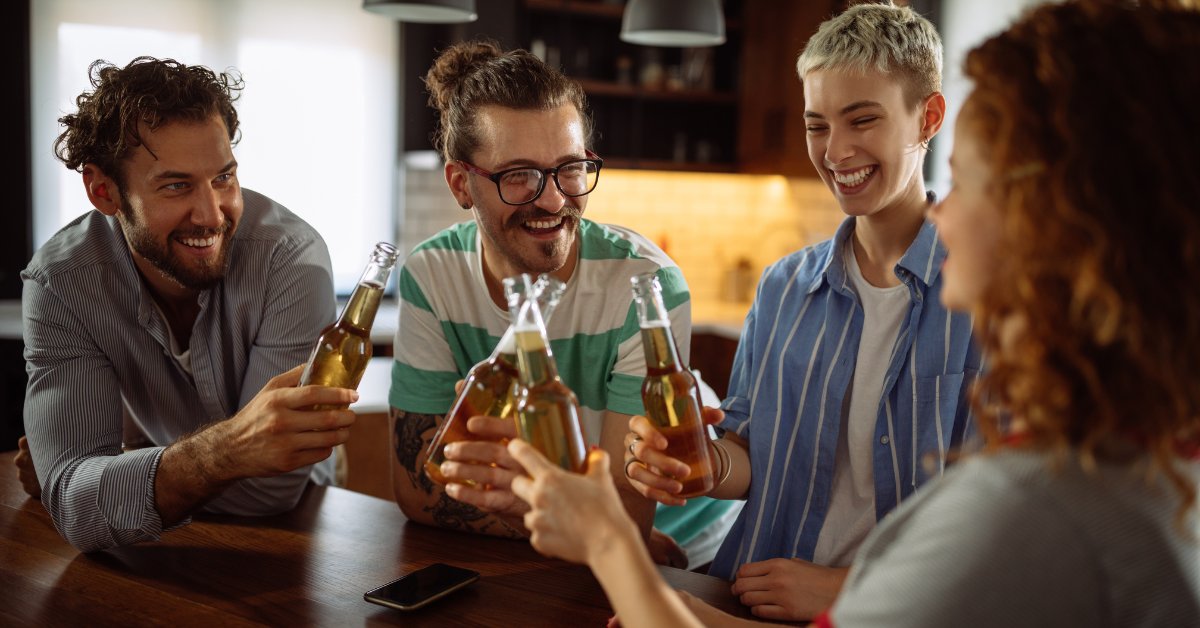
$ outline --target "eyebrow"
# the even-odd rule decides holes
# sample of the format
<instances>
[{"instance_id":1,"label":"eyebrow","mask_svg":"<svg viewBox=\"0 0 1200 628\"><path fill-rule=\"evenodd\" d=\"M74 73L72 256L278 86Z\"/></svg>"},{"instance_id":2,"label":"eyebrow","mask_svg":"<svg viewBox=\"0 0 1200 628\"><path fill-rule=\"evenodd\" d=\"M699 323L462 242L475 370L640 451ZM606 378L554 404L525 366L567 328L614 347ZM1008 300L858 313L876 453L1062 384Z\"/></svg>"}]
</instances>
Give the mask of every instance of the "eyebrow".
<instances>
[{"instance_id":1,"label":"eyebrow","mask_svg":"<svg viewBox=\"0 0 1200 628\"><path fill-rule=\"evenodd\" d=\"M842 108L839 112L840 115L845 115L860 109L872 107L883 107L878 101L863 100L852 103ZM804 118L810 118L823 119L826 117L822 114L811 110L806 110L804 114Z\"/></svg>"},{"instance_id":2,"label":"eyebrow","mask_svg":"<svg viewBox=\"0 0 1200 628\"><path fill-rule=\"evenodd\" d=\"M155 180L178 179L188 179L194 176L190 173L181 171L165 171L156 175L151 179ZM235 158L222 167L219 172L223 174L232 170L237 166L237 162Z\"/></svg>"},{"instance_id":3,"label":"eyebrow","mask_svg":"<svg viewBox=\"0 0 1200 628\"><path fill-rule=\"evenodd\" d=\"M498 172L502 170L517 168L528 168L543 169L540 165L526 159L520 158L502 163L493 169ZM559 157L554 166L560 165L566 162L583 159L587 159L586 150L582 156L571 154Z\"/></svg>"}]
</instances>

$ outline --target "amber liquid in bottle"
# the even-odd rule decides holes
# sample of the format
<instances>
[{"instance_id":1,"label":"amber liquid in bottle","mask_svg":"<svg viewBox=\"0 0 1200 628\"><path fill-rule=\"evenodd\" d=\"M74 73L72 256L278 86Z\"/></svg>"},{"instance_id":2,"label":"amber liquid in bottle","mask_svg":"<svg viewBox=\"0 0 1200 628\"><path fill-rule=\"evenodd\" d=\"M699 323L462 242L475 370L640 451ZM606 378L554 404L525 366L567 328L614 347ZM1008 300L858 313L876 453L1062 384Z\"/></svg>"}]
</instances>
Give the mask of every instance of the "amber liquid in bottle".
<instances>
[{"instance_id":1,"label":"amber liquid in bottle","mask_svg":"<svg viewBox=\"0 0 1200 628\"><path fill-rule=\"evenodd\" d=\"M680 365L677 348L673 338L657 281L652 275L639 275L633 279L635 298L638 304L642 339L647 365L647 374L643 382L642 395L646 416L666 438L668 443L665 453L689 465L688 475L676 478L683 486L678 496L684 498L706 494L714 488L713 463L708 444L707 430L701 418L701 403L698 383L690 371Z\"/></svg>"},{"instance_id":2,"label":"amber liquid in bottle","mask_svg":"<svg viewBox=\"0 0 1200 628\"><path fill-rule=\"evenodd\" d=\"M397 258L395 248L386 243L378 243L373 253L371 261L338 320L321 333L300 378L300 386L312 384L334 387L357 389L372 354L370 338L370 331L382 298L388 275ZM313 409L333 409L347 406L334 406L316 405Z\"/></svg>"},{"instance_id":3,"label":"amber liquid in bottle","mask_svg":"<svg viewBox=\"0 0 1200 628\"><path fill-rule=\"evenodd\" d=\"M516 420L516 403L521 388L517 364L514 326L510 325L490 357L477 364L470 370L456 399L426 450L424 468L429 478L442 485L447 482L439 467L445 460L444 447L451 443L476 438L468 431L467 422L472 416L485 415ZM560 281L544 276L532 284L523 277L506 278L503 283L511 311L525 296L525 289L530 287L532 296L542 304L543 320L549 320L565 287Z\"/></svg>"},{"instance_id":4,"label":"amber liquid in bottle","mask_svg":"<svg viewBox=\"0 0 1200 628\"><path fill-rule=\"evenodd\" d=\"M517 403L518 434L554 463L564 469L582 474L586 468L586 448L577 397L560 379L543 330L523 330L517 332L518 366L523 386Z\"/></svg>"}]
</instances>

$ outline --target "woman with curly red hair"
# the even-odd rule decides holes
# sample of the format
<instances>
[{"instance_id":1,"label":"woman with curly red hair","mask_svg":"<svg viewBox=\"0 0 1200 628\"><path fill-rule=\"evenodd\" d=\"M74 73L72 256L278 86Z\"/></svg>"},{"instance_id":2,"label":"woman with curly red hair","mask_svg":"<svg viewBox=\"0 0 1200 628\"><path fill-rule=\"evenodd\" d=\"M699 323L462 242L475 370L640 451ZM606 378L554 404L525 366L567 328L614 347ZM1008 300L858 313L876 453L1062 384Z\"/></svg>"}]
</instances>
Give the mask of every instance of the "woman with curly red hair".
<instances>
[{"instance_id":1,"label":"woman with curly red hair","mask_svg":"<svg viewBox=\"0 0 1200 628\"><path fill-rule=\"evenodd\" d=\"M1200 159L1195 147L1200 131L1195 101L1200 92L1200 12L1169 1L1082 0L1041 6L967 55L965 70L975 85L958 118L951 164L955 187L931 215L948 250L941 298L948 308L971 312L989 362L974 396L988 448L961 461L889 515L862 545L836 603L817 623L842 626L1200 626L1200 519L1197 506L1200 469ZM681 606L667 595L625 590L621 582L636 580L638 561L620 560L629 526L599 515L604 475L582 477L544 471L527 446L516 441L509 446L534 477L513 482L513 490L535 507L526 517L535 548L592 565L626 626ZM690 610L709 626L740 622L692 602ZM570 527L577 516L588 525Z\"/></svg>"}]
</instances>

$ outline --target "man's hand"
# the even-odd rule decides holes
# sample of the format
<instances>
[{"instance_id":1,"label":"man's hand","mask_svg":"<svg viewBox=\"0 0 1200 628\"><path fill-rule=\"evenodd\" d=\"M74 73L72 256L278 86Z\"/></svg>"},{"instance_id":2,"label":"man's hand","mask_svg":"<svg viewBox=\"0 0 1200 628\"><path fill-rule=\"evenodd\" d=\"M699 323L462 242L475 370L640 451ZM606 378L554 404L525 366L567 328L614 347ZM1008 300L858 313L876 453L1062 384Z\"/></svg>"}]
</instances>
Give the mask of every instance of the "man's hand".
<instances>
[{"instance_id":1,"label":"man's hand","mask_svg":"<svg viewBox=\"0 0 1200 628\"><path fill-rule=\"evenodd\" d=\"M687 477L691 468L685 463L664 453L668 441L645 416L633 416L629 422L630 433L626 436L625 473L633 487L643 496L667 505L681 506L687 501L676 496L682 489L682 484L677 478ZM703 407L702 418L706 425L719 423L724 417L724 413L717 408Z\"/></svg>"},{"instance_id":2,"label":"man's hand","mask_svg":"<svg viewBox=\"0 0 1200 628\"><path fill-rule=\"evenodd\" d=\"M467 424L468 431L478 440L466 440L447 444L444 451L447 459L439 468L447 480L446 492L455 499L485 511L507 516L523 516L528 510L528 506L511 492L511 485L514 478L525 473L524 469L510 454L504 443L517 436L514 421L487 416L476 416L470 418Z\"/></svg>"},{"instance_id":3,"label":"man's hand","mask_svg":"<svg viewBox=\"0 0 1200 628\"><path fill-rule=\"evenodd\" d=\"M155 482L156 504L165 526L181 520L199 505L235 481L247 478L276 476L329 458L335 446L346 442L356 414L346 408L358 398L358 393L348 389L312 385L296 388L303 366L299 366L270 380L256 396L233 417L216 423L167 447L163 452ZM312 407L334 408L316 410Z\"/></svg>"},{"instance_id":4,"label":"man's hand","mask_svg":"<svg viewBox=\"0 0 1200 628\"><path fill-rule=\"evenodd\" d=\"M35 499L40 499L41 489L29 448L28 442L26 436L20 436L18 443L18 452L14 459L14 463L18 470L18 476L26 493Z\"/></svg>"},{"instance_id":5,"label":"man's hand","mask_svg":"<svg viewBox=\"0 0 1200 628\"><path fill-rule=\"evenodd\" d=\"M755 616L772 620L795 621L810 620L829 608L837 596L848 573L848 568L834 568L821 566L798 559L777 558L758 562L745 564L737 572L731 589Z\"/></svg>"}]
</instances>

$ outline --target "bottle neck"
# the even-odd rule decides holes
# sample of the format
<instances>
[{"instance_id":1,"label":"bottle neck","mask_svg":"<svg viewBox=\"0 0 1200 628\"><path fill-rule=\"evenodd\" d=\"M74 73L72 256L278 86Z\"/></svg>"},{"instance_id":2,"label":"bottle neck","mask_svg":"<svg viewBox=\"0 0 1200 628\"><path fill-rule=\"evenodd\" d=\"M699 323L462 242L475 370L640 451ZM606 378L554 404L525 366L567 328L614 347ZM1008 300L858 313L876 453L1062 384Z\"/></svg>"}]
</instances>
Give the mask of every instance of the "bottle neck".
<instances>
[{"instance_id":1,"label":"bottle neck","mask_svg":"<svg viewBox=\"0 0 1200 628\"><path fill-rule=\"evenodd\" d=\"M660 324L652 326L642 326L641 331L642 341L648 372L650 374L670 372L676 372L682 370L676 344L669 326L664 324Z\"/></svg>"},{"instance_id":2,"label":"bottle neck","mask_svg":"<svg viewBox=\"0 0 1200 628\"><path fill-rule=\"evenodd\" d=\"M352 327L365 332L369 332L372 326L383 295L383 284L373 284L361 281L356 287L338 320L339 325Z\"/></svg>"},{"instance_id":3,"label":"bottle neck","mask_svg":"<svg viewBox=\"0 0 1200 628\"><path fill-rule=\"evenodd\" d=\"M558 378L556 364L545 336L540 330L533 329L516 331L516 352L521 383L529 388Z\"/></svg>"}]
</instances>

